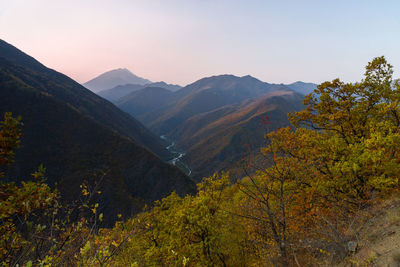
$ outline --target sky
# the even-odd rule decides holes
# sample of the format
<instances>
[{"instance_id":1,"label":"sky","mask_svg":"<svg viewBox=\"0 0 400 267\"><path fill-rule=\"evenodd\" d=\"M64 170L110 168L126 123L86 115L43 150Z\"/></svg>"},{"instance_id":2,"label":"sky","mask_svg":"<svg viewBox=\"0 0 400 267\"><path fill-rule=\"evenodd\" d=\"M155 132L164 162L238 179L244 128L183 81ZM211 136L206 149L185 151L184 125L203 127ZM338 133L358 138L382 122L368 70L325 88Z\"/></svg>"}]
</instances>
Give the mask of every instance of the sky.
<instances>
[{"instance_id":1,"label":"sky","mask_svg":"<svg viewBox=\"0 0 400 267\"><path fill-rule=\"evenodd\" d=\"M365 65L375 57L384 55L394 67L396 77L400 77L400 1L338 0L273 0L71 0L0 0L0 38L22 50L47 66L63 73L82 83L106 71L117 68L127 68L137 75L150 80L185 85L204 77L221 74L250 75L270 83L291 83L299 80L318 83L338 77L347 82L354 82L362 79Z\"/></svg>"}]
</instances>

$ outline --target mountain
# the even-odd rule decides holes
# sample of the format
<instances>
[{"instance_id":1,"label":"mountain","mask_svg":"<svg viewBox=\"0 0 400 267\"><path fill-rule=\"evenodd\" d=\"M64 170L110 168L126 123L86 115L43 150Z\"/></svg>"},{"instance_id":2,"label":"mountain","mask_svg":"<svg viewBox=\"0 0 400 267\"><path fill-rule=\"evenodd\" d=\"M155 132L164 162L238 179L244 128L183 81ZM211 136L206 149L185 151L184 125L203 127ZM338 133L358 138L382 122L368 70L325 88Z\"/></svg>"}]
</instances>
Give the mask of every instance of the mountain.
<instances>
[{"instance_id":1,"label":"mountain","mask_svg":"<svg viewBox=\"0 0 400 267\"><path fill-rule=\"evenodd\" d=\"M72 107L76 109L83 114L108 127L129 139L142 146L147 148L154 153L164 159L168 159L171 156L161 143L162 141L139 122L109 102L99 97L68 77L53 70L47 68L34 59L28 56L14 47L3 41L0 41L1 57L14 65L16 71L20 65L27 70L25 72L21 71L17 74L24 77L23 81L27 84L50 95L54 98L67 103ZM7 69L2 70L7 72Z\"/></svg>"},{"instance_id":2,"label":"mountain","mask_svg":"<svg viewBox=\"0 0 400 267\"><path fill-rule=\"evenodd\" d=\"M156 83L151 83L144 85L135 84L131 84L119 85L113 88L101 91L97 93L100 96L114 103L118 101L120 99L130 94L131 93L147 87L153 87L163 88L170 91L175 91L179 90L182 86L176 85L168 84L164 82L154 82Z\"/></svg>"},{"instance_id":3,"label":"mountain","mask_svg":"<svg viewBox=\"0 0 400 267\"><path fill-rule=\"evenodd\" d=\"M316 89L318 85L313 83L307 83L299 81L297 81L297 82L289 84L286 84L286 86L295 91L304 95L307 95L312 92Z\"/></svg>"},{"instance_id":4,"label":"mountain","mask_svg":"<svg viewBox=\"0 0 400 267\"><path fill-rule=\"evenodd\" d=\"M287 113L301 110L303 107L302 102L303 96L297 93L288 91L276 91L254 99L245 100L239 104L230 105L205 113L194 116L182 123L177 129L170 133L171 138L178 141L176 146L187 152L183 160L192 168L192 177L198 181L216 171L227 170L238 168L238 164L242 158L259 152L261 147L266 143L264 136L267 132L272 131L290 124L287 118ZM263 121L266 117L269 121Z\"/></svg>"},{"instance_id":5,"label":"mountain","mask_svg":"<svg viewBox=\"0 0 400 267\"><path fill-rule=\"evenodd\" d=\"M104 73L98 76L83 84L87 88L93 91L93 92L97 92L115 87L115 86L129 84L136 84L143 85L151 83L149 80L139 77L132 73L126 68L120 68L118 69L112 70Z\"/></svg>"},{"instance_id":6,"label":"mountain","mask_svg":"<svg viewBox=\"0 0 400 267\"><path fill-rule=\"evenodd\" d=\"M21 148L17 150L15 163L8 169L9 177L28 178L42 163L46 169L47 182L58 188L65 200L76 199L80 192L79 185L86 180L91 184L101 181L100 205L109 222L113 221L118 213L129 214L140 211L143 205L166 196L173 190L182 195L195 191L195 184L177 168L164 162L151 151L168 158L169 154L162 146L159 139L153 135L140 123L127 114L66 76L48 68L9 44L0 39L0 115L10 111L16 116L21 116L24 124Z\"/></svg>"},{"instance_id":7,"label":"mountain","mask_svg":"<svg viewBox=\"0 0 400 267\"><path fill-rule=\"evenodd\" d=\"M103 90L97 93L100 96L114 103L121 98L131 93L132 92L142 89L146 86L145 85L135 84L127 84L123 85L119 85L110 89Z\"/></svg>"},{"instance_id":8,"label":"mountain","mask_svg":"<svg viewBox=\"0 0 400 267\"><path fill-rule=\"evenodd\" d=\"M146 121L146 125L155 132L159 134L167 134L173 130L186 120L193 116L206 112L211 111L224 106L239 103L244 100L258 97L274 91L290 91L289 88L283 85L268 84L248 75L248 76L239 77L232 75L220 75L201 79L175 92L172 97L168 99L165 104L157 109L137 117L143 122Z\"/></svg>"},{"instance_id":9,"label":"mountain","mask_svg":"<svg viewBox=\"0 0 400 267\"><path fill-rule=\"evenodd\" d=\"M289 125L287 118L287 113L302 109L302 95L281 84L269 84L250 76L239 77L231 75L221 75L204 78L174 92L169 92L156 87L151 90L143 89L129 94L116 102L119 107L137 118L155 132L174 142L175 150L185 152L182 160L191 168L191 177L199 182L203 177L211 174L215 171L232 169L250 147L251 152L256 152L264 143L265 126L261 122L261 117L269 116L271 124L267 126L272 129Z\"/></svg>"},{"instance_id":10,"label":"mountain","mask_svg":"<svg viewBox=\"0 0 400 267\"><path fill-rule=\"evenodd\" d=\"M172 95L173 97L173 92L163 88L159 87L146 87L144 88L133 92L122 98L118 101L116 103L120 108L130 114L135 116L139 116L145 113L149 110L154 110L161 106L165 104Z\"/></svg>"}]
</instances>

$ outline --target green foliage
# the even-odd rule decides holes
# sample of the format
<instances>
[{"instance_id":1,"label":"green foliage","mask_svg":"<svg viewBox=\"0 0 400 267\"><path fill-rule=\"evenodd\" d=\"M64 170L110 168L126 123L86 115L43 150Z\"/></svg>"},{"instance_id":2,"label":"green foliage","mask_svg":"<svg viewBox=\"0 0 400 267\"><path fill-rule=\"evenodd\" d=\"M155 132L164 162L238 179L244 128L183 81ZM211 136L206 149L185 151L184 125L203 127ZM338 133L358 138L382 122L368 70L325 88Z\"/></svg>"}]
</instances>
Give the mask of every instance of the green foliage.
<instances>
[{"instance_id":1,"label":"green foliage","mask_svg":"<svg viewBox=\"0 0 400 267\"><path fill-rule=\"evenodd\" d=\"M258 266L266 265L291 266L331 265L334 258L341 259L347 255L347 242L357 237L356 225L368 219L365 208L399 190L400 171L400 83L392 80L392 68L382 56L371 61L366 68L365 77L360 83L347 84L337 80L323 83L303 101L306 107L303 111L293 113L289 117L295 128L287 127L267 134L268 144L262 151L269 163L232 185L228 174L214 175L203 180L198 186L198 194L182 197L174 193L157 202L150 208L130 219L118 221L112 229L98 228L104 217L97 203L88 204L90 199L99 190L86 184L81 185L82 197L79 212L84 209L92 215L91 219L70 220L74 209L59 206L56 193L43 183L44 169L41 165L30 181L18 185L1 180L0 225L2 265L23 264L101 266ZM13 149L19 144L20 122L7 113L0 132L1 164L9 164L14 156ZM65 211L67 216L59 217L55 215Z\"/></svg>"},{"instance_id":2,"label":"green foliage","mask_svg":"<svg viewBox=\"0 0 400 267\"><path fill-rule=\"evenodd\" d=\"M22 124L20 118L13 118L11 112L4 113L4 121L0 122L0 167L10 164L14 158L14 149L20 147L20 140L21 132L20 127ZM0 179L4 173L0 171Z\"/></svg>"},{"instance_id":3,"label":"green foliage","mask_svg":"<svg viewBox=\"0 0 400 267\"><path fill-rule=\"evenodd\" d=\"M80 205L60 205L58 192L51 189L45 182L45 169L41 164L37 171L32 174L32 179L18 184L10 181L14 180L2 172L0 183L0 262L2 266L24 265L29 266L38 265L73 265L76 261L74 255L79 255L80 249L95 232L98 228L97 223L101 216L96 213L97 203L90 204L90 200L97 191L97 187L91 190L87 185L82 185L83 189ZM20 118L14 119L10 113L6 113L0 129L0 168L12 162L14 157L14 149L20 145L21 125ZM84 218L85 210L94 212L91 221Z\"/></svg>"},{"instance_id":4,"label":"green foliage","mask_svg":"<svg viewBox=\"0 0 400 267\"><path fill-rule=\"evenodd\" d=\"M392 81L392 67L382 56L371 61L366 68L365 78L362 82L354 84L345 84L337 79L331 82L326 82L317 87L314 93L307 96L304 102L308 107L304 110L290 115L291 122L297 126L305 125L308 129L297 130L295 134L300 143L297 151L291 153L298 158L312 158L312 162L317 162L312 170L318 173L319 180L323 179L326 183L328 192L336 193L341 197L347 198L351 201L365 200L370 197L371 192L377 191L381 192L398 184L398 172L399 154L400 98L399 83Z\"/></svg>"},{"instance_id":5,"label":"green foliage","mask_svg":"<svg viewBox=\"0 0 400 267\"><path fill-rule=\"evenodd\" d=\"M272 195L276 191L270 179L275 176L289 188L294 185L286 180L288 170L293 169L296 177L301 177L301 185L295 184L296 193L282 190L281 201L290 209L290 201L284 201L288 197L293 197L295 201L294 209L304 211L302 218L294 216L295 222L286 229L288 235L293 229L302 236L317 239L320 245L325 242L335 242L344 248L352 223L352 218L361 212L363 208L398 190L399 182L400 126L399 122L400 110L399 102L400 96L399 83L392 80L392 68L382 56L371 61L366 68L365 78L359 84L343 83L339 79L323 83L311 94L306 97L304 101L306 108L289 116L291 123L296 127L295 131L289 127L268 134L270 145L262 151L273 157L274 165L265 171L267 184L258 186L262 189L270 188ZM277 174L270 172L280 166L287 171ZM269 228L273 231L274 223ZM273 219L280 218L274 214Z\"/></svg>"},{"instance_id":6,"label":"green foliage","mask_svg":"<svg viewBox=\"0 0 400 267\"><path fill-rule=\"evenodd\" d=\"M44 169L41 165L38 171L33 174L34 181L24 182L19 186L11 182L7 182L3 172L1 172L0 189L0 257L2 266L18 262L18 259L30 253L31 248L27 236L38 235L43 231L43 226L39 224L33 224L32 220L33 218L53 205L56 198L56 193L53 193L47 185L42 183L41 180L44 176ZM11 163L14 158L14 149L20 145L21 125L20 118L14 119L11 113L5 113L4 120L0 125L0 167Z\"/></svg>"},{"instance_id":7,"label":"green foliage","mask_svg":"<svg viewBox=\"0 0 400 267\"><path fill-rule=\"evenodd\" d=\"M80 194L79 186L87 179L92 185L96 182L97 173L108 172L102 184L101 203L105 203L103 212L108 214L104 218L104 223L112 226L119 212L125 215L140 212L144 205L166 196L174 190L179 194L194 193L196 185L177 168L166 163L162 160L170 157L164 146L159 142L159 138L153 135L137 121L108 102L62 74L47 68L35 60L14 47L0 40L0 116L9 111L23 118L25 130L23 132L22 146L17 150L14 164L8 168L8 173L15 182L31 179L30 175L42 162L46 168L47 182L52 187L56 185L63 201L70 202L78 199Z\"/></svg>"},{"instance_id":8,"label":"green foliage","mask_svg":"<svg viewBox=\"0 0 400 267\"><path fill-rule=\"evenodd\" d=\"M123 260L126 264L134 262L141 266L242 266L251 260L246 256L245 249L242 245L245 241L245 234L236 221L237 217L232 214L229 201L232 197L232 190L229 186L228 176L223 174L221 178L215 175L198 184L199 193L195 196L188 196L181 198L174 193L156 204L150 211L143 213L127 223L127 227L130 231L135 233L122 251L117 260Z\"/></svg>"}]
</instances>

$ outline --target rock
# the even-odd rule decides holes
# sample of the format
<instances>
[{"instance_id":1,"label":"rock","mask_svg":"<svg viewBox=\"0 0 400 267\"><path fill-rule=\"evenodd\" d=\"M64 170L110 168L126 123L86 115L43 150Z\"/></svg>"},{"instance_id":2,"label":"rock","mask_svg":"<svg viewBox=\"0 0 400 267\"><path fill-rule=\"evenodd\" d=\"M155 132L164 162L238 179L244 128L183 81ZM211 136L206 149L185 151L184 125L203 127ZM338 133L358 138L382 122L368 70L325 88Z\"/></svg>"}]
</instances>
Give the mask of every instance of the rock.
<instances>
[{"instance_id":1,"label":"rock","mask_svg":"<svg viewBox=\"0 0 400 267\"><path fill-rule=\"evenodd\" d=\"M357 241L349 241L347 244L348 251L351 252L356 252L358 244Z\"/></svg>"}]
</instances>

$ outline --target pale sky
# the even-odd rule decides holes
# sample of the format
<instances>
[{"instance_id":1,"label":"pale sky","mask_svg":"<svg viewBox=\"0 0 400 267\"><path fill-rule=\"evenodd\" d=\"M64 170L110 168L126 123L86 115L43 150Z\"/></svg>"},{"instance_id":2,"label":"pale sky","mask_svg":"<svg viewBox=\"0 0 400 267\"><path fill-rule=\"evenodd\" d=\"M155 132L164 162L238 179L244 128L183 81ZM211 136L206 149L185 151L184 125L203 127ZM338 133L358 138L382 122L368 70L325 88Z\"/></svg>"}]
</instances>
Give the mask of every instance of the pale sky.
<instances>
[{"instance_id":1,"label":"pale sky","mask_svg":"<svg viewBox=\"0 0 400 267\"><path fill-rule=\"evenodd\" d=\"M394 67L396 77L400 77L400 1L336 0L281 0L140 0L0 0L0 38L8 42L34 57L49 67L61 72L82 83L106 71L117 68L127 68L137 75L150 80L186 85L203 77L227 73L241 76L249 74L264 81L274 83L289 83L299 80L317 83L339 77L347 82L361 80L365 65L374 57L384 55Z\"/></svg>"}]
</instances>

